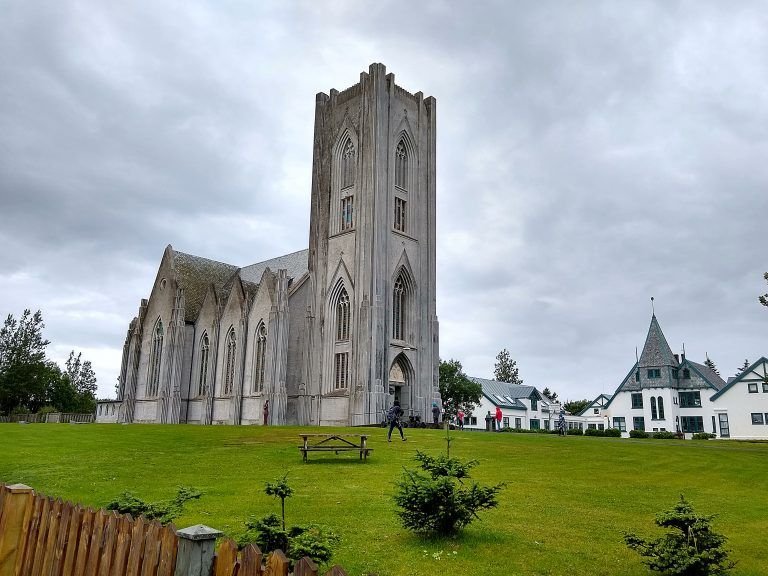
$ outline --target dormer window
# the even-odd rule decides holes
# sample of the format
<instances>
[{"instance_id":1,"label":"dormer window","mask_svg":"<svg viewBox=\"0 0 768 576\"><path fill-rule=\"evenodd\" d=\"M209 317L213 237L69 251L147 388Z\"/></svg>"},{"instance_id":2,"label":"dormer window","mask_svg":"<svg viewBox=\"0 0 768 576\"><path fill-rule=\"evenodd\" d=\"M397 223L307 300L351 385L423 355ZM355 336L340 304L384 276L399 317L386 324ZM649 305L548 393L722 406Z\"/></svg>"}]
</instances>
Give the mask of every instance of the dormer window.
<instances>
[{"instance_id":1,"label":"dormer window","mask_svg":"<svg viewBox=\"0 0 768 576\"><path fill-rule=\"evenodd\" d=\"M647 372L647 378L650 379L660 379L661 377L661 370L659 369L648 369Z\"/></svg>"}]
</instances>

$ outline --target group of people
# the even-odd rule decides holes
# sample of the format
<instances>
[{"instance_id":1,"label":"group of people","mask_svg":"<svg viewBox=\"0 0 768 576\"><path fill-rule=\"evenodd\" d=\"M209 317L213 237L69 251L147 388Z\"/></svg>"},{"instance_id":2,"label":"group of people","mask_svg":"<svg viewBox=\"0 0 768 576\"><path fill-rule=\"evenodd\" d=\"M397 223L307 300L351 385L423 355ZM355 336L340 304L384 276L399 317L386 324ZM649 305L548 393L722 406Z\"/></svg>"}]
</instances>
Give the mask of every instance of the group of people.
<instances>
[{"instance_id":1,"label":"group of people","mask_svg":"<svg viewBox=\"0 0 768 576\"><path fill-rule=\"evenodd\" d=\"M403 441L407 440L403 432L401 419L404 414L399 401L395 400L393 404L387 412L387 421L389 425L388 439L391 443L391 436L394 429L397 428ZM440 421L441 410L437 403L433 401L432 408L433 425L438 425ZM456 414L454 424L463 431L465 414L460 408Z\"/></svg>"}]
</instances>

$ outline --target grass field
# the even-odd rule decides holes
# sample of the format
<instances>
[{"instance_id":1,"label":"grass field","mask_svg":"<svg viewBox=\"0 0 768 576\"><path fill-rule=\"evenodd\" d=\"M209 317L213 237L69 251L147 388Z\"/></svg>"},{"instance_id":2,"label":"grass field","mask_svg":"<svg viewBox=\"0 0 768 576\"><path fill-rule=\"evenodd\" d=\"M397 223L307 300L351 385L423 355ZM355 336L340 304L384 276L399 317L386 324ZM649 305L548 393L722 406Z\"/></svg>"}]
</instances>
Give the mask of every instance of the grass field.
<instances>
[{"instance_id":1,"label":"grass field","mask_svg":"<svg viewBox=\"0 0 768 576\"><path fill-rule=\"evenodd\" d=\"M418 449L434 453L445 449L444 433L432 430L408 430L408 442L386 442L384 429L371 428L373 455L365 464L349 453L337 456L313 453L308 464L301 463L298 432L310 430L288 427L234 427L1 424L0 429L0 481L25 483L44 493L99 507L126 489L146 500L170 499L177 485L189 485L204 491L202 499L188 503L185 514L175 522L180 527L203 522L234 536L242 532L245 518L279 511L279 503L263 494L264 483L286 473L296 493L287 503L287 523L319 522L332 528L343 538L334 559L352 575L374 573L383 576L447 573L473 575L639 575L648 573L635 554L625 548L621 537L625 530L654 535L653 517L657 511L671 506L682 492L701 513L716 513L715 528L728 536L738 575L768 575L768 444L709 441L632 440L523 434L453 433L452 455L481 460L473 478L485 483L508 482L499 508L486 513L457 539L425 541L401 529L391 501L393 483Z\"/></svg>"}]
</instances>

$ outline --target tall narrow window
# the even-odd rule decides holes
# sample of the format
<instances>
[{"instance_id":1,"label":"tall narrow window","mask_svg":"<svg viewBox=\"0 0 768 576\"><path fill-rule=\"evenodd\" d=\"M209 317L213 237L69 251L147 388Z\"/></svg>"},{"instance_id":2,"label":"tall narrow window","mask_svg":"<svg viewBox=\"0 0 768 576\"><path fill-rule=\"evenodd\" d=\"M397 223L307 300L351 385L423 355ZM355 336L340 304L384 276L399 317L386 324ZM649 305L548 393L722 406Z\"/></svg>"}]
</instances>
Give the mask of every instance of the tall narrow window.
<instances>
[{"instance_id":1,"label":"tall narrow window","mask_svg":"<svg viewBox=\"0 0 768 576\"><path fill-rule=\"evenodd\" d=\"M355 148L351 140L347 140L342 153L342 168L341 172L342 176L342 188L346 188L352 186L354 183L354 177L356 154Z\"/></svg>"},{"instance_id":2,"label":"tall narrow window","mask_svg":"<svg viewBox=\"0 0 768 576\"><path fill-rule=\"evenodd\" d=\"M210 345L207 333L204 333L201 339L200 352L200 371L198 387L198 395L203 397L207 392L207 388L208 370Z\"/></svg>"},{"instance_id":3,"label":"tall narrow window","mask_svg":"<svg viewBox=\"0 0 768 576\"><path fill-rule=\"evenodd\" d=\"M335 368L334 389L344 389L348 387L348 360L349 354L345 352L335 354Z\"/></svg>"},{"instance_id":4,"label":"tall narrow window","mask_svg":"<svg viewBox=\"0 0 768 576\"><path fill-rule=\"evenodd\" d=\"M263 322L260 322L256 329L255 336L254 365L254 379L253 392L262 392L264 384L265 362L267 335L266 327Z\"/></svg>"},{"instance_id":5,"label":"tall narrow window","mask_svg":"<svg viewBox=\"0 0 768 576\"><path fill-rule=\"evenodd\" d=\"M340 230L344 231L352 229L353 225L354 196L349 195L341 199L340 218L341 218L340 225Z\"/></svg>"},{"instance_id":6,"label":"tall narrow window","mask_svg":"<svg viewBox=\"0 0 768 576\"><path fill-rule=\"evenodd\" d=\"M232 393L234 381L236 352L236 338L234 329L232 327L227 335L225 347L225 366L223 394L228 396Z\"/></svg>"},{"instance_id":7,"label":"tall narrow window","mask_svg":"<svg viewBox=\"0 0 768 576\"><path fill-rule=\"evenodd\" d=\"M153 333L152 346L150 356L149 369L147 385L147 397L152 397L157 395L159 387L160 371L162 356L163 338L164 334L162 320L158 317Z\"/></svg>"},{"instance_id":8,"label":"tall narrow window","mask_svg":"<svg viewBox=\"0 0 768 576\"><path fill-rule=\"evenodd\" d=\"M395 185L400 188L405 189L407 188L407 151L403 141L400 141L396 147L395 156Z\"/></svg>"},{"instance_id":9,"label":"tall narrow window","mask_svg":"<svg viewBox=\"0 0 768 576\"><path fill-rule=\"evenodd\" d=\"M350 306L349 297L345 289L342 288L342 290L339 296L336 308L337 331L336 336L337 341L345 341L349 340L350 314Z\"/></svg>"},{"instance_id":10,"label":"tall narrow window","mask_svg":"<svg viewBox=\"0 0 768 576\"><path fill-rule=\"evenodd\" d=\"M656 399L656 398L652 396L650 400L651 408L651 414L652 420L657 420L658 418Z\"/></svg>"},{"instance_id":11,"label":"tall narrow window","mask_svg":"<svg viewBox=\"0 0 768 576\"><path fill-rule=\"evenodd\" d=\"M665 419L664 408L663 398L660 396L658 398L658 415L660 420L664 420Z\"/></svg>"},{"instance_id":12,"label":"tall narrow window","mask_svg":"<svg viewBox=\"0 0 768 576\"><path fill-rule=\"evenodd\" d=\"M406 287L401 274L397 279L394 285L393 294L393 339L398 340L404 340L405 330L406 292Z\"/></svg>"},{"instance_id":13,"label":"tall narrow window","mask_svg":"<svg viewBox=\"0 0 768 576\"><path fill-rule=\"evenodd\" d=\"M406 213L407 201L402 198L396 197L395 200L394 225L395 230L402 232L406 232Z\"/></svg>"}]
</instances>

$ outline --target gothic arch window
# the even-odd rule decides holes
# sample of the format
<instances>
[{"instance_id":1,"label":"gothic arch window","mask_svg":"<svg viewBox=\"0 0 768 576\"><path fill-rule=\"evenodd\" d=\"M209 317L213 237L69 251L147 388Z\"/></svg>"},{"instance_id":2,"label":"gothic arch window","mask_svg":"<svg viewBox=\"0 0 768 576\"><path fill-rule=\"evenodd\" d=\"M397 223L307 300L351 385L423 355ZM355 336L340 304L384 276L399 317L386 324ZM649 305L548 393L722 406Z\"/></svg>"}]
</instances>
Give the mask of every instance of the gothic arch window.
<instances>
[{"instance_id":1,"label":"gothic arch window","mask_svg":"<svg viewBox=\"0 0 768 576\"><path fill-rule=\"evenodd\" d=\"M651 408L651 414L652 420L658 420L658 416L656 398L652 396L650 400Z\"/></svg>"},{"instance_id":2,"label":"gothic arch window","mask_svg":"<svg viewBox=\"0 0 768 576\"><path fill-rule=\"evenodd\" d=\"M159 317L155 324L153 331L152 341L149 364L149 368L147 384L147 397L153 397L158 394L163 343L164 332L162 320Z\"/></svg>"},{"instance_id":3,"label":"gothic arch window","mask_svg":"<svg viewBox=\"0 0 768 576\"><path fill-rule=\"evenodd\" d=\"M230 328L225 341L225 354L223 395L232 395L235 372L236 352L237 344L234 328Z\"/></svg>"},{"instance_id":4,"label":"gothic arch window","mask_svg":"<svg viewBox=\"0 0 768 576\"><path fill-rule=\"evenodd\" d=\"M402 189L407 190L408 155L404 141L401 139L398 144L395 151L395 185Z\"/></svg>"},{"instance_id":5,"label":"gothic arch window","mask_svg":"<svg viewBox=\"0 0 768 576\"><path fill-rule=\"evenodd\" d=\"M264 384L265 364L267 336L266 327L262 320L258 325L256 329L255 336L254 367L254 375L253 392L258 393L262 392Z\"/></svg>"},{"instance_id":6,"label":"gothic arch window","mask_svg":"<svg viewBox=\"0 0 768 576\"><path fill-rule=\"evenodd\" d=\"M345 341L349 340L350 326L350 306L349 297L345 289L343 287L337 300L336 309L336 341Z\"/></svg>"},{"instance_id":7,"label":"gothic arch window","mask_svg":"<svg viewBox=\"0 0 768 576\"><path fill-rule=\"evenodd\" d=\"M210 344L209 337L205 331L200 342L200 353L198 391L198 395L203 397L207 392L207 387L209 366Z\"/></svg>"},{"instance_id":8,"label":"gothic arch window","mask_svg":"<svg viewBox=\"0 0 768 576\"><path fill-rule=\"evenodd\" d=\"M340 145L336 147L334 155L332 185L333 189L332 208L332 218L331 233L336 234L354 229L354 212L355 186L357 163L357 152L355 144L347 132L340 141Z\"/></svg>"},{"instance_id":9,"label":"gothic arch window","mask_svg":"<svg viewBox=\"0 0 768 576\"><path fill-rule=\"evenodd\" d=\"M407 331L409 324L409 309L413 291L413 286L410 277L403 268L398 275L393 285L392 300L392 339L403 341L407 339Z\"/></svg>"},{"instance_id":10,"label":"gothic arch window","mask_svg":"<svg viewBox=\"0 0 768 576\"><path fill-rule=\"evenodd\" d=\"M660 420L664 420L665 419L664 408L663 398L660 396L658 398L658 416Z\"/></svg>"},{"instance_id":11,"label":"gothic arch window","mask_svg":"<svg viewBox=\"0 0 768 576\"><path fill-rule=\"evenodd\" d=\"M402 233L408 233L410 227L408 223L409 201L409 189L412 187L411 182L409 166L409 151L405 141L405 136L399 140L395 150L395 156L394 160L395 172L394 206L393 223L393 229Z\"/></svg>"}]
</instances>

